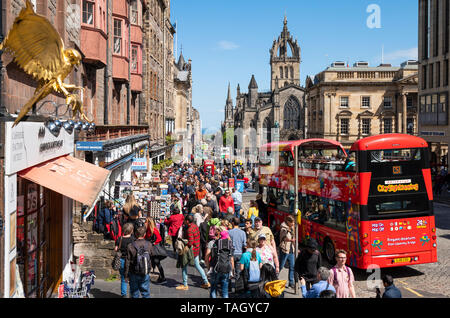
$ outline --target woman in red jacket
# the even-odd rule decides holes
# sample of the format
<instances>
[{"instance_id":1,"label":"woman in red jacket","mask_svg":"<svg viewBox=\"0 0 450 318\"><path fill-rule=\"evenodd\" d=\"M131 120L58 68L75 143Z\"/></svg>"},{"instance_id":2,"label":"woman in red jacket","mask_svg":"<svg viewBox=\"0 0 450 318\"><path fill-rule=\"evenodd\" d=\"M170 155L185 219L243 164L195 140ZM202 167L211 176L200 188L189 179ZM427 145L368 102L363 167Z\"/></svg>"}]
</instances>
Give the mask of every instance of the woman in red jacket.
<instances>
[{"instance_id":1,"label":"woman in red jacket","mask_svg":"<svg viewBox=\"0 0 450 318\"><path fill-rule=\"evenodd\" d=\"M226 190L224 195L220 198L219 203L219 212L220 210L219 218L224 219L228 212L228 208L231 207L233 210L234 213L234 201L230 194L230 190Z\"/></svg>"},{"instance_id":2,"label":"woman in red jacket","mask_svg":"<svg viewBox=\"0 0 450 318\"><path fill-rule=\"evenodd\" d=\"M184 217L181 213L179 208L177 206L173 207L172 214L169 218L165 220L164 224L169 227L168 230L168 235L170 235L172 239L172 244L174 252L176 253L176 250L175 245L180 227L182 226L184 221Z\"/></svg>"},{"instance_id":3,"label":"woman in red jacket","mask_svg":"<svg viewBox=\"0 0 450 318\"><path fill-rule=\"evenodd\" d=\"M154 246L158 245L161 241L161 237L155 222L152 217L147 217L146 222L146 227L147 229L145 239L150 241ZM164 275L164 271L160 261L162 260L160 258L156 256L152 256L151 259L152 267L153 271L155 267L158 267L159 275L159 277L156 283L161 283L166 282L165 276Z\"/></svg>"}]
</instances>

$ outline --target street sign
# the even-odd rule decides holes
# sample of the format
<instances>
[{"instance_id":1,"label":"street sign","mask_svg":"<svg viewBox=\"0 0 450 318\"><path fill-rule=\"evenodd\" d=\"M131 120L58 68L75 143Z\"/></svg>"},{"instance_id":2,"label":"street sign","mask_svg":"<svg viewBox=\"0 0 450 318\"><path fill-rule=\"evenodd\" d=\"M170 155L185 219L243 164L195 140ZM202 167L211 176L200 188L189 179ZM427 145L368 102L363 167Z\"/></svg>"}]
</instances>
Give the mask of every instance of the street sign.
<instances>
[{"instance_id":1,"label":"street sign","mask_svg":"<svg viewBox=\"0 0 450 318\"><path fill-rule=\"evenodd\" d=\"M103 151L103 142L90 142L78 141L76 144L76 150L79 151Z\"/></svg>"}]
</instances>

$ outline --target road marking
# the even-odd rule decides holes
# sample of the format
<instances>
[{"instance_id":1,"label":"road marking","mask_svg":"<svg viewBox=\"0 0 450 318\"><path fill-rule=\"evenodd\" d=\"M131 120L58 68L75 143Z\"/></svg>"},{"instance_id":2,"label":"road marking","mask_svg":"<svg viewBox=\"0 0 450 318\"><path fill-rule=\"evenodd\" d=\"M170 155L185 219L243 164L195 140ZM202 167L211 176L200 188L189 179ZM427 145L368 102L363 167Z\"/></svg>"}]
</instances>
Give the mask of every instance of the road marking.
<instances>
[{"instance_id":1,"label":"road marking","mask_svg":"<svg viewBox=\"0 0 450 318\"><path fill-rule=\"evenodd\" d=\"M407 290L419 297L423 297L421 298L425 297L419 293L408 287L403 287ZM401 283L406 286L408 286L408 284L400 280L397 280Z\"/></svg>"}]
</instances>

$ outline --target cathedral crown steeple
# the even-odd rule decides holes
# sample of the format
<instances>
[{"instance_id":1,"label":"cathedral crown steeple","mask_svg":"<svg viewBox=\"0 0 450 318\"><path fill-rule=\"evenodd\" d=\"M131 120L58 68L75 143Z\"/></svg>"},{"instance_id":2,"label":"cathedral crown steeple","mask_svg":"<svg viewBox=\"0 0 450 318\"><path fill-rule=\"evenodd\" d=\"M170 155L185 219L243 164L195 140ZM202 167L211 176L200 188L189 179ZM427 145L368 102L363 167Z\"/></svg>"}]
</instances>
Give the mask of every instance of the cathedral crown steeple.
<instances>
[{"instance_id":1,"label":"cathedral crown steeple","mask_svg":"<svg viewBox=\"0 0 450 318\"><path fill-rule=\"evenodd\" d=\"M283 29L277 40L274 40L272 47L270 50L270 61L272 73L271 86L272 92L275 88L275 80L278 76L279 82L279 86L280 88L290 84L300 86L300 48L296 40L291 36L287 26L287 18L285 14L283 24Z\"/></svg>"}]
</instances>

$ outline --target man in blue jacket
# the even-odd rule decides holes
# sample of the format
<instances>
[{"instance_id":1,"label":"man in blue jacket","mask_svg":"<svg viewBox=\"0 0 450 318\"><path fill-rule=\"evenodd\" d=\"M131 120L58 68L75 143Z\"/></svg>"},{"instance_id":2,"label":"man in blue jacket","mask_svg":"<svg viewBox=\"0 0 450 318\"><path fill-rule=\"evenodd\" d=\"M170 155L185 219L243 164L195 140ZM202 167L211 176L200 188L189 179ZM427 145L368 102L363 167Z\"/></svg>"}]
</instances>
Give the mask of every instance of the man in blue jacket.
<instances>
[{"instance_id":1,"label":"man in blue jacket","mask_svg":"<svg viewBox=\"0 0 450 318\"><path fill-rule=\"evenodd\" d=\"M400 290L394 285L393 278L391 275L384 275L382 279L384 287L385 287L385 291L383 294L382 298L402 298L402 295ZM377 298L380 298L378 293Z\"/></svg>"},{"instance_id":2,"label":"man in blue jacket","mask_svg":"<svg viewBox=\"0 0 450 318\"><path fill-rule=\"evenodd\" d=\"M322 291L326 290L330 290L334 292L336 292L335 288L327 282L330 275L330 270L325 267L321 267L318 269L317 276L319 282L312 285L311 289L308 292L306 289L306 282L305 280L302 276L300 280L303 298L319 298L320 295Z\"/></svg>"}]
</instances>

